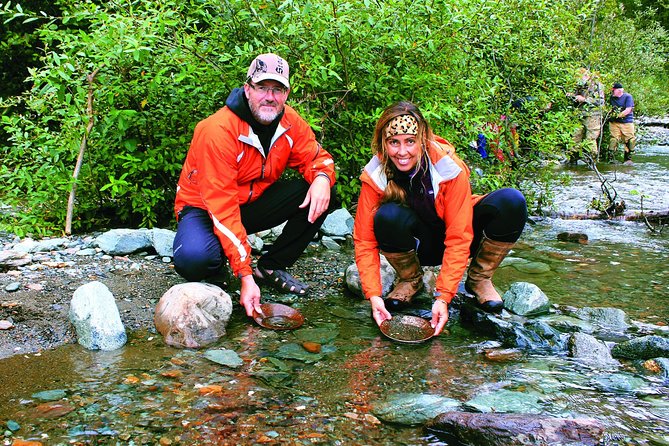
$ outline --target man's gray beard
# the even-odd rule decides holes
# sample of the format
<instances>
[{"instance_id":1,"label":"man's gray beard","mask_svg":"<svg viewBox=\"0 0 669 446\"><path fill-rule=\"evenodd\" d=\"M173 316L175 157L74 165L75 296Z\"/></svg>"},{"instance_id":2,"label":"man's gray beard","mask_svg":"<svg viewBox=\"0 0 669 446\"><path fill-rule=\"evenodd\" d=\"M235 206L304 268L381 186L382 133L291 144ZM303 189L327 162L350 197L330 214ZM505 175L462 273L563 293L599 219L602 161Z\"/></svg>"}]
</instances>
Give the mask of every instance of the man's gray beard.
<instances>
[{"instance_id":1,"label":"man's gray beard","mask_svg":"<svg viewBox=\"0 0 669 446\"><path fill-rule=\"evenodd\" d=\"M279 113L257 111L253 113L255 119L260 123L264 125L268 125L275 120Z\"/></svg>"}]
</instances>

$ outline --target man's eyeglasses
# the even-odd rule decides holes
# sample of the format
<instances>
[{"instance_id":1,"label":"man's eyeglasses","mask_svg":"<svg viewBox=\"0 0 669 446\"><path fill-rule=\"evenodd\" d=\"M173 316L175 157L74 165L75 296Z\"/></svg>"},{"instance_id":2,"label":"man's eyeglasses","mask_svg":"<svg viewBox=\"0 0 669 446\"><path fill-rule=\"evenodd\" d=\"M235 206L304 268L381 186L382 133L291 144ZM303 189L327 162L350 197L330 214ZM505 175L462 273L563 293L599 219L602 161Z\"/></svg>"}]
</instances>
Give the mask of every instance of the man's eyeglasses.
<instances>
[{"instance_id":1,"label":"man's eyeglasses","mask_svg":"<svg viewBox=\"0 0 669 446\"><path fill-rule=\"evenodd\" d=\"M246 83L253 89L257 91L263 95L268 95L271 91L275 96L284 95L287 91L286 87L272 87L260 85L255 85L250 82Z\"/></svg>"}]
</instances>

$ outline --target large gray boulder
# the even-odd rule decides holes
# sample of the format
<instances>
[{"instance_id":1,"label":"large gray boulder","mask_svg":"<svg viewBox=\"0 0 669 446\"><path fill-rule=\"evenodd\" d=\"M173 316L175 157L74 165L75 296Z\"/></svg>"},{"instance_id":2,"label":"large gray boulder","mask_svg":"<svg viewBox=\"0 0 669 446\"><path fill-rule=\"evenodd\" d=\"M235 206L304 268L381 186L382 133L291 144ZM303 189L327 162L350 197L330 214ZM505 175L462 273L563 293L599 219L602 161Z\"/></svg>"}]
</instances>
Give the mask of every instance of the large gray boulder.
<instances>
[{"instance_id":1,"label":"large gray boulder","mask_svg":"<svg viewBox=\"0 0 669 446\"><path fill-rule=\"evenodd\" d=\"M597 339L593 336L585 333L576 332L571 334L568 343L569 355L574 358L584 363L598 367L603 367L618 366L619 362L613 359L609 348L604 342Z\"/></svg>"},{"instance_id":2,"label":"large gray boulder","mask_svg":"<svg viewBox=\"0 0 669 446\"><path fill-rule=\"evenodd\" d=\"M380 256L380 270L382 285L382 295L384 296L388 294L392 289L396 276L395 270L385 258L386 257ZM345 273L345 278L347 287L350 291L359 296L363 297L359 272L356 264L352 263L347 269Z\"/></svg>"},{"instance_id":3,"label":"large gray boulder","mask_svg":"<svg viewBox=\"0 0 669 446\"><path fill-rule=\"evenodd\" d=\"M150 231L150 238L152 245L155 250L157 254L163 257L173 257L173 244L176 233L172 230L157 228L155 228Z\"/></svg>"},{"instance_id":4,"label":"large gray boulder","mask_svg":"<svg viewBox=\"0 0 669 446\"><path fill-rule=\"evenodd\" d=\"M408 425L418 425L423 424L441 413L452 411L460 408L460 402L456 400L438 395L426 394L401 393L392 395L385 400L373 403L371 407L372 413L380 419L387 422Z\"/></svg>"},{"instance_id":5,"label":"large gray boulder","mask_svg":"<svg viewBox=\"0 0 669 446\"><path fill-rule=\"evenodd\" d=\"M449 412L448 412L440 415L427 425L428 430L438 434L447 435L464 445L481 446L509 446L532 445L537 446L558 445L591 446L598 445L604 434L604 426L596 420L581 418L571 419L546 417L541 415L523 414Z\"/></svg>"},{"instance_id":6,"label":"large gray boulder","mask_svg":"<svg viewBox=\"0 0 669 446\"><path fill-rule=\"evenodd\" d=\"M323 234L329 236L344 236L352 234L354 220L348 210L342 208L334 211L327 216L320 229Z\"/></svg>"},{"instance_id":7,"label":"large gray boulder","mask_svg":"<svg viewBox=\"0 0 669 446\"><path fill-rule=\"evenodd\" d=\"M528 316L548 313L550 308L550 303L548 298L542 290L534 284L526 282L517 282L512 284L508 291L503 295L504 307L508 310L519 315Z\"/></svg>"},{"instance_id":8,"label":"large gray boulder","mask_svg":"<svg viewBox=\"0 0 669 446\"><path fill-rule=\"evenodd\" d=\"M617 358L638 359L644 360L662 357L669 357L669 339L659 336L652 335L637 338L624 342L615 345L612 350L612 355Z\"/></svg>"},{"instance_id":9,"label":"large gray boulder","mask_svg":"<svg viewBox=\"0 0 669 446\"><path fill-rule=\"evenodd\" d=\"M601 307L583 307L575 311L575 316L605 329L621 332L625 332L629 327L628 318L625 312L619 308Z\"/></svg>"},{"instance_id":10,"label":"large gray boulder","mask_svg":"<svg viewBox=\"0 0 669 446\"><path fill-rule=\"evenodd\" d=\"M74 293L71 303L69 314L69 318L77 333L78 343L90 350L114 350L123 346L127 341L127 336L119 312L112 294L106 286L100 282L94 281L81 286Z\"/></svg>"},{"instance_id":11,"label":"large gray boulder","mask_svg":"<svg viewBox=\"0 0 669 446\"><path fill-rule=\"evenodd\" d=\"M153 246L152 233L146 229L113 229L102 234L95 239L95 244L106 253L110 255L127 255Z\"/></svg>"}]
</instances>

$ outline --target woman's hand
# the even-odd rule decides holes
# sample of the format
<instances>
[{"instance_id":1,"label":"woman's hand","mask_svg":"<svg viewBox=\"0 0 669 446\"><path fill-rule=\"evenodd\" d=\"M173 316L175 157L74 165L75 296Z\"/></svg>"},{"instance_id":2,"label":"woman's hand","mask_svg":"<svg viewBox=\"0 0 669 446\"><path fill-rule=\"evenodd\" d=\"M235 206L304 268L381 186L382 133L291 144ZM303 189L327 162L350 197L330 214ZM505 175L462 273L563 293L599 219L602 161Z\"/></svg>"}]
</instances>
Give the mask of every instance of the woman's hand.
<instances>
[{"instance_id":1,"label":"woman's hand","mask_svg":"<svg viewBox=\"0 0 669 446\"><path fill-rule=\"evenodd\" d=\"M382 298L378 296L373 296L369 299L372 309L372 316L379 327L383 321L388 320L392 318L391 314L386 309L384 302Z\"/></svg>"},{"instance_id":2,"label":"woman's hand","mask_svg":"<svg viewBox=\"0 0 669 446\"><path fill-rule=\"evenodd\" d=\"M434 302L432 309L432 314L431 325L435 330L434 336L439 335L442 331L445 325L448 320L448 306L446 302L442 300L436 299Z\"/></svg>"}]
</instances>

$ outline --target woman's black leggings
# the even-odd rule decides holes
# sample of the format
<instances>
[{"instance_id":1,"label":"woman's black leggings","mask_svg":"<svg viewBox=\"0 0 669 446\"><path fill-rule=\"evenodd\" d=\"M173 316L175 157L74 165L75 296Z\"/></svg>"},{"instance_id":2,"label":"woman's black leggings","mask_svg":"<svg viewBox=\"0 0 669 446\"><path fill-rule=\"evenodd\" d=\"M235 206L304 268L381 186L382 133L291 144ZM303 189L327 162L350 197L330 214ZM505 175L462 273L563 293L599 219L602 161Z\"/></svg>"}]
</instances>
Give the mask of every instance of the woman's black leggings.
<instances>
[{"instance_id":1,"label":"woman's black leggings","mask_svg":"<svg viewBox=\"0 0 669 446\"><path fill-rule=\"evenodd\" d=\"M416 249L421 265L440 265L444 254L445 226L438 227L429 225L422 221L411 208L395 203L388 203L381 206L377 211L374 218L374 231L380 249L387 252L403 252ZM520 191L510 188L505 188L489 193L473 207L473 225L474 237L470 247L471 256L477 251L484 232L488 239L503 242L516 242L521 236L527 217L527 207L525 198Z\"/></svg>"}]
</instances>

